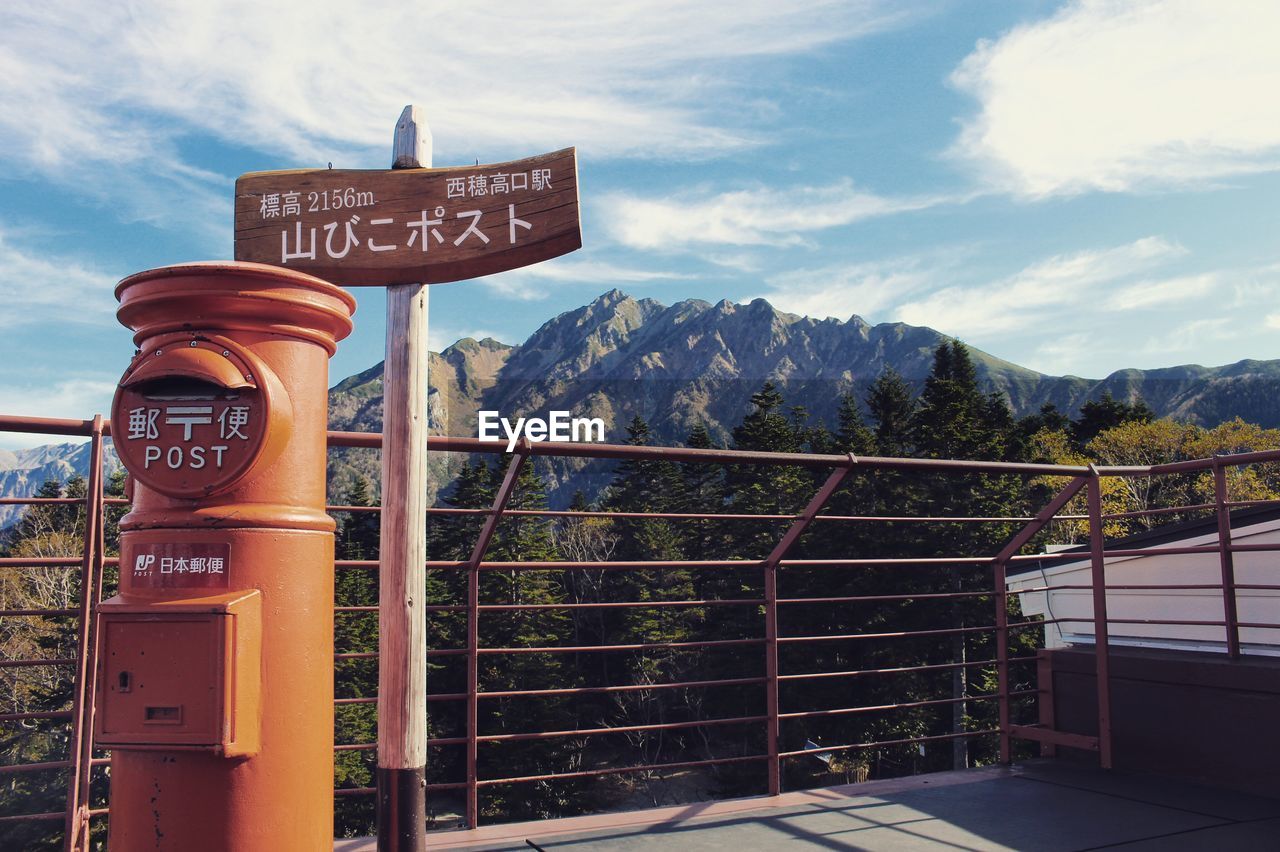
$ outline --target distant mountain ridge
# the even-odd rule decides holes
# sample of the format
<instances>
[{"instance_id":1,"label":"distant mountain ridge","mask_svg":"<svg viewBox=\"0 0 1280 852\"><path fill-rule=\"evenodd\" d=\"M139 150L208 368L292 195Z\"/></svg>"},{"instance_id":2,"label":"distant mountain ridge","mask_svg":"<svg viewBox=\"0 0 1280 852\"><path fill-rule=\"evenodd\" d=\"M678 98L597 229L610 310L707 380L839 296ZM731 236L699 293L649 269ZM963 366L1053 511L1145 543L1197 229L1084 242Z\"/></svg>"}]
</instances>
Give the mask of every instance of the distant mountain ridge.
<instances>
[{"instance_id":1,"label":"distant mountain ridge","mask_svg":"<svg viewBox=\"0 0 1280 852\"><path fill-rule=\"evenodd\" d=\"M746 304L684 300L668 306L651 299L635 299L614 288L583 307L552 317L520 345L466 338L429 357L429 414L433 434L475 436L478 410L495 410L506 416L545 415L554 408L605 420L608 442L624 442L626 426L637 413L648 422L656 444L680 444L699 422L723 443L750 407L750 396L767 380L781 387L789 405L804 406L813 420L833 423L840 395L850 391L862 397L865 387L890 366L918 387L931 370L933 350L949 336L933 329L899 323L870 324L859 317L819 320L778 311L762 298ZM1120 399L1143 398L1158 414L1210 426L1237 416L1270 428L1280 426L1280 360L1246 360L1216 368L1188 365L1150 370L1121 369L1102 379L1045 375L970 347L982 389L1005 393L1016 416L1032 413L1048 402L1069 414L1107 392ZM87 472L88 443L52 445L14 452L0 450L0 496L29 496L47 479L64 480ZM330 391L329 417L331 429L376 432L382 427L382 364L336 383ZM598 462L560 461L545 464L553 505L564 506L578 487L591 496L607 483L611 468ZM376 488L380 475L378 455L365 449L331 453L331 494L340 496L355 476L367 476ZM432 460L432 492L448 484L461 459L436 453ZM12 522L21 509L0 506L0 528ZM109 471L119 465L108 446Z\"/></svg>"},{"instance_id":2,"label":"distant mountain ridge","mask_svg":"<svg viewBox=\"0 0 1280 852\"><path fill-rule=\"evenodd\" d=\"M90 458L90 443L85 442L47 445L14 451L0 449L0 497L26 497L34 495L44 482L52 480L64 482L75 476L87 476ZM0 506L0 528L7 526L17 519L25 509L21 506ZM118 459L111 447L104 447L104 468L108 477L121 467Z\"/></svg>"},{"instance_id":3,"label":"distant mountain ridge","mask_svg":"<svg viewBox=\"0 0 1280 852\"><path fill-rule=\"evenodd\" d=\"M433 434L476 435L476 413L483 408L514 416L544 415L553 408L605 420L609 442L623 442L626 426L637 413L648 422L657 444L679 444L698 422L723 442L749 408L749 398L767 379L782 388L789 405L803 406L814 420L832 423L840 395L850 391L861 397L866 386L889 367L917 386L930 372L933 350L949 336L930 328L897 323L870 324L856 315L845 321L804 317L779 311L761 298L746 304L686 300L667 306L651 299L635 299L614 288L587 305L552 318L520 345L466 338L429 357L430 417ZM1120 370L1103 379L1045 375L970 347L983 390L1004 392L1016 416L1030 414L1049 402L1071 415L1085 402L1109 393L1122 400L1140 396L1160 415L1210 426L1237 415L1265 426L1280 426L1280 361L1245 361L1213 368L1190 365L1151 370ZM337 384L331 391L330 428L363 431L381 430L381 364ZM591 465L570 461L550 468L553 503L563 506L576 488L596 491ZM373 473L377 470L340 460L331 466L340 481L353 472ZM448 479L443 465L434 471L439 482Z\"/></svg>"}]
</instances>

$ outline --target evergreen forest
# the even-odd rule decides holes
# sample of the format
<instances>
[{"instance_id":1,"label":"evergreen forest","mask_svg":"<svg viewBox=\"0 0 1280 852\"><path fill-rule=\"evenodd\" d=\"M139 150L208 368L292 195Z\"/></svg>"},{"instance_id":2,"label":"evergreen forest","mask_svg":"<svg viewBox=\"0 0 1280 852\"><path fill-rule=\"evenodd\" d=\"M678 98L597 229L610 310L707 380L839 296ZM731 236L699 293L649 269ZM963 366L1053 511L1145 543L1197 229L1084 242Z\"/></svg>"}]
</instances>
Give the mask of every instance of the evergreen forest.
<instances>
[{"instance_id":1,"label":"evergreen forest","mask_svg":"<svg viewBox=\"0 0 1280 852\"><path fill-rule=\"evenodd\" d=\"M601 495L577 495L569 513L506 515L484 557L491 563L588 563L572 570L522 565L479 571L479 647L508 650L480 655L478 714L480 780L569 773L571 777L485 785L480 791L481 823L548 818L761 793L766 789L765 737L764 574L759 566L787 530L790 520L715 520L719 514L794 516L804 509L831 471L820 468L633 460L620 461ZM864 638L779 644L780 712L863 710L782 719L780 751L881 743L783 760L782 787L787 790L987 764L997 759L995 736L953 737L996 726L994 650L993 624L992 568L946 559L992 556L1023 526L1016 522L918 522L921 517L1015 518L1032 515L1066 484L1060 477L854 469L827 503L822 514L902 520L814 522L788 552L788 560L935 559L929 563L781 568L776 575L778 599L858 599L780 603L780 637L868 635ZM952 340L936 348L931 372L918 395L892 371L841 401L836 423L815 422L768 382L756 392L726 448L752 451L1085 464L1149 464L1280 447L1280 433L1235 419L1210 428L1156 418L1141 399L1100 398L1070 417L1050 406L1016 420L1002 395L980 393L968 349ZM335 836L374 834L376 753L377 621L378 513L337 512L336 651L336 728L335 787L355 792L337 797ZM34 717L69 709L74 666L5 666L0 664L0 766L67 759L66 719ZM464 780L466 656L437 652L428 664L429 736L428 782L447 786ZM82 502L34 506L5 535L0 556L26 558L80 555L83 539ZM1102 510L1109 513L1199 504L1213 499L1213 476L1187 474L1105 482ZM77 568L0 568L0 610L74 609L79 596ZM74 617L0 616L0 659L74 658ZM428 642L435 652L466 648L467 571L442 567L428 572ZM66 801L67 769L55 767L35 772L0 774L0 815L58 812ZM489 509L510 456L469 457L442 505L449 509ZM429 560L452 563L469 559L484 515L449 511L428 519ZM1230 469L1233 500L1280 499L1280 466L1255 465ZM57 848L61 821L0 822L0 848ZM545 510L546 486L537 459L521 467L508 510ZM433 828L458 825L462 791L443 790L428 796ZM1088 540L1083 521L1055 521L1026 550ZM1105 529L1113 538L1201 513L1115 518ZM1012 632L1012 656L1032 655L1043 634L1033 627ZM358 508L374 503L372 483L357 480L337 503ZM83 498L85 482L46 483L38 496ZM1013 666L1011 690L1033 690L1035 664ZM122 507L111 506L106 533L108 552L115 554ZM631 445L650 444L648 425L637 417L626 430ZM1035 720L1034 694L1015 703L1015 722ZM94 807L105 807L105 767L95 771ZM695 426L685 445L713 448L707 429ZM630 562L659 563L636 571L609 565ZM1063 514L1083 514L1083 497L1076 497ZM708 566L662 567L680 561L710 561ZM626 774L610 769L675 764ZM628 650L594 651L600 645L633 645ZM1010 597L1010 622L1024 621ZM646 512L691 518L635 517Z\"/></svg>"}]
</instances>

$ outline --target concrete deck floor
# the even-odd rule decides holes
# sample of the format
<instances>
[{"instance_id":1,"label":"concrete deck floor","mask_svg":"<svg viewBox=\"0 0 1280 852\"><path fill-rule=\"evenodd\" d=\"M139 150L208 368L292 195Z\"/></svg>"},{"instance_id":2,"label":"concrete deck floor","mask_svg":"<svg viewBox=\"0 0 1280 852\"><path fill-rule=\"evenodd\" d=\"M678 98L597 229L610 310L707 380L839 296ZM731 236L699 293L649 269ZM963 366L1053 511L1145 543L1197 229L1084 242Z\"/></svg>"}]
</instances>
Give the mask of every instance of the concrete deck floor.
<instances>
[{"instance_id":1,"label":"concrete deck floor","mask_svg":"<svg viewBox=\"0 0 1280 852\"><path fill-rule=\"evenodd\" d=\"M489 826L477 830L431 833L428 848L507 852L541 850L731 850L737 852L756 850L1072 850L1111 849L1148 852L1175 850L1280 850L1280 799L1262 798L1155 776L1097 770L1051 760L1035 760L1007 767L996 767L792 793L774 798L753 798L548 821ZM368 839L336 842L336 852L373 852L375 845Z\"/></svg>"}]
</instances>

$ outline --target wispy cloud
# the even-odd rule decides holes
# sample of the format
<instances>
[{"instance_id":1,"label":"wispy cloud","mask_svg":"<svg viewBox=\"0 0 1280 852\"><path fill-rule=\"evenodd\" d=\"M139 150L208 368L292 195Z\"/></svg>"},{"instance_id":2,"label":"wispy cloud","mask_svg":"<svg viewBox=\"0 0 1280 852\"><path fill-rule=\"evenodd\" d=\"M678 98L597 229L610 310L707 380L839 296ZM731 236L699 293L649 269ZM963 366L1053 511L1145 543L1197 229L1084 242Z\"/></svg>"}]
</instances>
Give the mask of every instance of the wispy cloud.
<instances>
[{"instance_id":1,"label":"wispy cloud","mask_svg":"<svg viewBox=\"0 0 1280 852\"><path fill-rule=\"evenodd\" d=\"M770 277L767 281L768 291L758 295L781 309L798 314L820 318L830 316L846 319L855 314L863 316L874 315L930 286L936 280L938 272L935 267L926 267L918 258L902 258L885 261L795 270Z\"/></svg>"},{"instance_id":2,"label":"wispy cloud","mask_svg":"<svg viewBox=\"0 0 1280 852\"><path fill-rule=\"evenodd\" d=\"M1164 333L1149 337L1142 349L1146 353L1155 355L1193 351L1204 346L1208 342L1225 339L1235 333L1233 319L1225 317L1199 319L1184 323Z\"/></svg>"},{"instance_id":3,"label":"wispy cloud","mask_svg":"<svg viewBox=\"0 0 1280 852\"><path fill-rule=\"evenodd\" d=\"M891 198L860 190L847 178L825 186L799 186L780 189L762 187L724 192L687 192L663 198L644 198L628 193L614 193L600 199L607 233L617 242L634 249L676 251L713 246L756 246L787 247L807 244L811 235L866 219L930 207L959 199L938 197Z\"/></svg>"},{"instance_id":4,"label":"wispy cloud","mask_svg":"<svg viewBox=\"0 0 1280 852\"><path fill-rule=\"evenodd\" d=\"M71 322L113 326L115 309L114 286L121 276L102 271L75 258L59 256L33 247L19 247L5 227L0 226L0 301L6 306L0 313L0 328L44 322Z\"/></svg>"},{"instance_id":5,"label":"wispy cloud","mask_svg":"<svg viewBox=\"0 0 1280 852\"><path fill-rule=\"evenodd\" d=\"M1257 268L1238 270L1233 270L1229 277L1231 298L1229 303L1231 307L1254 307L1261 305L1280 303L1280 262Z\"/></svg>"},{"instance_id":6,"label":"wispy cloud","mask_svg":"<svg viewBox=\"0 0 1280 852\"><path fill-rule=\"evenodd\" d=\"M1212 272L1196 275L1184 276L1160 280L1147 280L1124 286L1106 300L1106 308L1119 311L1153 307L1170 306L1208 294L1221 284L1221 275Z\"/></svg>"},{"instance_id":7,"label":"wispy cloud","mask_svg":"<svg viewBox=\"0 0 1280 852\"><path fill-rule=\"evenodd\" d=\"M979 113L967 122L950 153L976 166L995 187L1031 197L1096 190L1120 191L1185 184L1280 168L1280 100L1266 93L1280 92L1280 52L1275 48L1280 27L1280 5L1268 0L1234 0L1228 3L1206 3L1201 0L1075 0L1047 20L1017 28L995 40L982 42L952 75L953 84L979 101Z\"/></svg>"},{"instance_id":8,"label":"wispy cloud","mask_svg":"<svg viewBox=\"0 0 1280 852\"><path fill-rule=\"evenodd\" d=\"M444 161L497 158L576 143L595 157L702 158L759 144L764 137L756 118L726 106L750 79L750 59L806 52L891 27L906 17L892 4L878 0L814 0L785 6L763 0L736 2L730 15L719 4L692 4L670 0L620 0L606 4L558 0L493 9L478 5L386 4L375 9L349 2L214 0L195 4L142 0L128 3L51 2L9 4L0 43L0 161L19 172L35 172L90 194L124 215L169 224L183 213L174 202L183 195L188 207L209 208L229 177L195 169L183 148L188 138L204 135L279 156L281 164L380 167L388 160L391 126L405 102L425 107ZM161 194L168 205L147 203Z\"/></svg>"},{"instance_id":9,"label":"wispy cloud","mask_svg":"<svg viewBox=\"0 0 1280 852\"><path fill-rule=\"evenodd\" d=\"M910 324L931 326L963 337L1021 330L1034 332L1063 317L1055 312L1097 302L1103 288L1186 254L1186 249L1155 236L1110 249L1090 250L1055 256L1031 265L1011 276L991 283L969 286L953 286L936 290L924 298L899 305L895 317Z\"/></svg>"},{"instance_id":10,"label":"wispy cloud","mask_svg":"<svg viewBox=\"0 0 1280 852\"><path fill-rule=\"evenodd\" d=\"M547 297L549 289L559 284L596 284L605 285L683 280L689 275L668 271L632 268L598 260L570 260L558 258L527 267L479 279L491 292L505 297L522 301L536 301Z\"/></svg>"},{"instance_id":11,"label":"wispy cloud","mask_svg":"<svg viewBox=\"0 0 1280 852\"><path fill-rule=\"evenodd\" d=\"M108 414L117 380L100 377L78 377L55 383L0 384L0 410L8 415L83 419L91 413ZM59 441L45 434L0 433L0 447L11 449L38 446Z\"/></svg>"},{"instance_id":12,"label":"wispy cloud","mask_svg":"<svg viewBox=\"0 0 1280 852\"><path fill-rule=\"evenodd\" d=\"M1062 372L1058 366L1078 358L1078 354L1097 345L1094 336L1086 332L1074 332L1050 337L1038 346L1030 357L1023 365L1041 372L1049 373Z\"/></svg>"}]
</instances>

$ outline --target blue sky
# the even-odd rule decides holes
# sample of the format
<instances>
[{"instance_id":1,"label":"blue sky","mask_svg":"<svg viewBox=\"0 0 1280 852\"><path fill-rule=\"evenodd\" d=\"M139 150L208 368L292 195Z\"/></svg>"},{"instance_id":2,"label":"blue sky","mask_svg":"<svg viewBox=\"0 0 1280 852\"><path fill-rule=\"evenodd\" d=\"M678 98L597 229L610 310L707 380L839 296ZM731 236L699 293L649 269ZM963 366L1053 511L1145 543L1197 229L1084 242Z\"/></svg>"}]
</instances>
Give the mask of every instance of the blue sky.
<instances>
[{"instance_id":1,"label":"blue sky","mask_svg":"<svg viewBox=\"0 0 1280 852\"><path fill-rule=\"evenodd\" d=\"M125 274L170 263L232 256L232 182L245 171L309 167L388 167L393 126L405 103L424 107L433 133L435 166L505 161L573 145L579 148L584 248L575 254L492 278L433 287L431 313L434 348L467 334L520 342L543 321L615 287L662 301L765 298L791 313L929 325L999 356L1045 372L1100 377L1120 368L1280 358L1280 8L1275 2L857 2L575 2L487 4L287 2L50 2L7 7L0 42L0 413L82 417L108 408L114 383L131 353L130 334L115 322L112 287ZM363 288L354 332L332 364L334 381L381 361L384 329L382 291Z\"/></svg>"}]
</instances>

